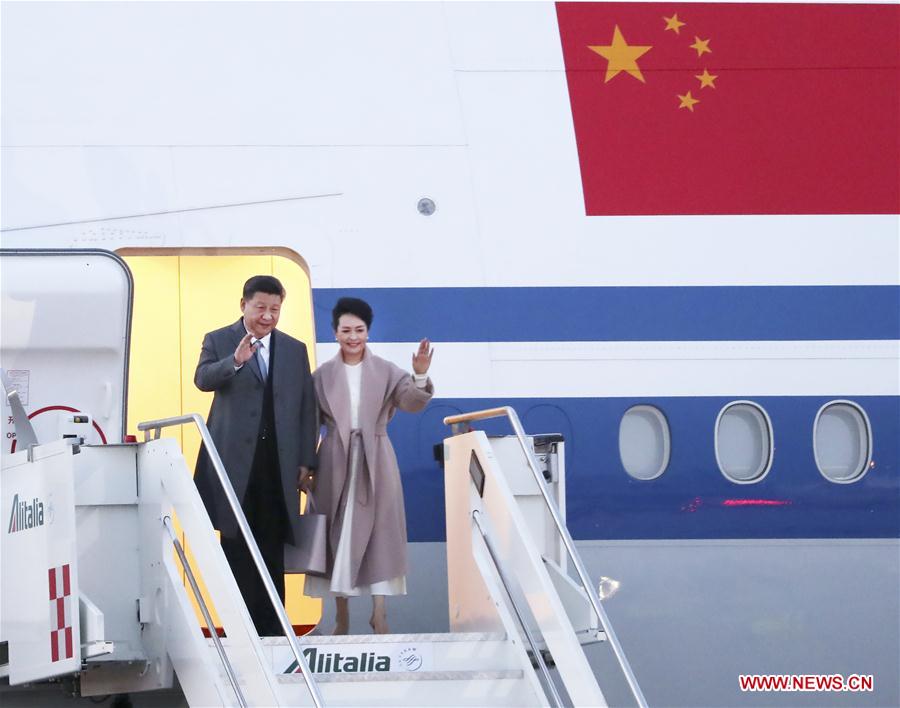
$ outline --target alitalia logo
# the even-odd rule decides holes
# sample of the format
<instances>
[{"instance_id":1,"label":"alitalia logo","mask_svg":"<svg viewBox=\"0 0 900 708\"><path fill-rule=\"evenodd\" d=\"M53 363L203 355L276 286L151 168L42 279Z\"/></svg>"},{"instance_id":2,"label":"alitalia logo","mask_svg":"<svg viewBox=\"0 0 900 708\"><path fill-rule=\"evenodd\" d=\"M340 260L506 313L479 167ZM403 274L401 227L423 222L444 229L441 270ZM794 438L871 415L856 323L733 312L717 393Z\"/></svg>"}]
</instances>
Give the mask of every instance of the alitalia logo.
<instances>
[{"instance_id":1,"label":"alitalia logo","mask_svg":"<svg viewBox=\"0 0 900 708\"><path fill-rule=\"evenodd\" d=\"M353 654L335 652L321 651L317 648L313 647L302 650L304 657L313 673L343 673L378 672L391 672L391 657L383 655L378 655L373 652L364 652ZM282 673L292 673L299 672L298 662L294 660Z\"/></svg>"},{"instance_id":2,"label":"alitalia logo","mask_svg":"<svg viewBox=\"0 0 900 708\"><path fill-rule=\"evenodd\" d=\"M10 514L8 529L8 533L13 533L26 530L44 525L44 504L38 498L34 498L30 501L20 499L17 493L14 497Z\"/></svg>"}]
</instances>

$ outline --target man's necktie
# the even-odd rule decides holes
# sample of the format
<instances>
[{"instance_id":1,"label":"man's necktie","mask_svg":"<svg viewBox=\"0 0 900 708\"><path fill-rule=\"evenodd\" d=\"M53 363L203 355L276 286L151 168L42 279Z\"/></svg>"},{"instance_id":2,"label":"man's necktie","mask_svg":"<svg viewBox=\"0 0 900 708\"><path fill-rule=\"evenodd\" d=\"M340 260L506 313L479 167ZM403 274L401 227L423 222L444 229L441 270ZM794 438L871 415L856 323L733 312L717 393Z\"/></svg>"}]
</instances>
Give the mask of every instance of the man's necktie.
<instances>
[{"instance_id":1,"label":"man's necktie","mask_svg":"<svg viewBox=\"0 0 900 708\"><path fill-rule=\"evenodd\" d=\"M262 350L264 346L260 340L256 340L255 344L259 345L256 351L256 355L258 364L264 382L267 378L267 366L264 358L262 355Z\"/></svg>"}]
</instances>

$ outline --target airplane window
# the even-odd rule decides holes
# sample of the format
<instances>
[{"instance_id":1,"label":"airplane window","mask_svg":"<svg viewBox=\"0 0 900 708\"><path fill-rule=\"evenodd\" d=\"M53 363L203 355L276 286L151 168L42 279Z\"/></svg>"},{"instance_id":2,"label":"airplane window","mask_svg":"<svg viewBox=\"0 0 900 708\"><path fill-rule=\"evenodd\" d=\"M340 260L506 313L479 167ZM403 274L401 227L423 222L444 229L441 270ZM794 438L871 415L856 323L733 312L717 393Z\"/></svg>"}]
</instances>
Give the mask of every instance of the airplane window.
<instances>
[{"instance_id":1,"label":"airplane window","mask_svg":"<svg viewBox=\"0 0 900 708\"><path fill-rule=\"evenodd\" d=\"M758 405L749 401L738 401L727 404L720 412L715 427L715 450L717 463L724 476L735 483L753 483L762 480L771 468L773 457L773 432L771 422L765 411Z\"/></svg>"},{"instance_id":2,"label":"airplane window","mask_svg":"<svg viewBox=\"0 0 900 708\"><path fill-rule=\"evenodd\" d=\"M816 464L821 474L828 480L838 483L848 483L859 480L868 468L871 460L872 446L871 426L864 410L852 401L833 401L826 404L819 410L814 423L814 452Z\"/></svg>"},{"instance_id":3,"label":"airplane window","mask_svg":"<svg viewBox=\"0 0 900 708\"><path fill-rule=\"evenodd\" d=\"M660 410L650 405L638 405L629 409L622 417L619 432L619 452L622 463L628 475L641 480L650 480L659 477L668 466L670 454L670 432L667 420Z\"/></svg>"}]
</instances>

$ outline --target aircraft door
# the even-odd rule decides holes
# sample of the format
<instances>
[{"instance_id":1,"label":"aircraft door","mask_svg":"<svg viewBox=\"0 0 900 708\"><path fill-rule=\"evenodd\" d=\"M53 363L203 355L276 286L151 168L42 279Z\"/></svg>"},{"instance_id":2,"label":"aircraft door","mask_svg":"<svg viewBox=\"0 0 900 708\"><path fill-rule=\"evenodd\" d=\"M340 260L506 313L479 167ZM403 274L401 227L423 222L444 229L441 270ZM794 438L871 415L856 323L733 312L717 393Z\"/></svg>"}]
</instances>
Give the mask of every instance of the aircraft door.
<instances>
[{"instance_id":1,"label":"aircraft door","mask_svg":"<svg viewBox=\"0 0 900 708\"><path fill-rule=\"evenodd\" d=\"M89 444L117 443L123 440L132 286L130 275L123 261L110 252L97 250L69 251L27 249L0 251L0 274L2 281L2 339L0 345L0 364L17 392L41 445L70 435L83 438ZM3 454L9 454L17 448L11 408L5 404Z\"/></svg>"},{"instance_id":2,"label":"aircraft door","mask_svg":"<svg viewBox=\"0 0 900 708\"><path fill-rule=\"evenodd\" d=\"M135 433L138 422L196 412L207 416L213 396L194 387L193 377L205 333L235 322L241 315L239 305L243 284L249 277L259 274L273 275L281 280L287 293L278 328L306 343L313 369L315 365L315 336L310 279L306 265L300 257L286 249L267 251L260 249L126 249L120 252L132 272L135 286L128 410L128 432ZM302 595L303 576L287 575L286 580L286 606L293 625L316 625L321 617L321 602ZM189 468L193 469L200 446L200 436L194 427L183 427L163 429L163 434L179 439Z\"/></svg>"}]
</instances>

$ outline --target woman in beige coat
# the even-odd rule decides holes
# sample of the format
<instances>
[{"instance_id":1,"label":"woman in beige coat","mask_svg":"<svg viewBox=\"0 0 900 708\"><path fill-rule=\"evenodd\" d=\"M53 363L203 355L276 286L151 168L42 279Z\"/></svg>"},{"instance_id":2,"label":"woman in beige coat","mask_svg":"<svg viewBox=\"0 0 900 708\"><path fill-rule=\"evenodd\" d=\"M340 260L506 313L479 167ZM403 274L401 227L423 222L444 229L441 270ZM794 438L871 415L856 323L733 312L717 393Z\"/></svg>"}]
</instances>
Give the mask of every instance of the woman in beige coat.
<instances>
[{"instance_id":1,"label":"woman in beige coat","mask_svg":"<svg viewBox=\"0 0 900 708\"><path fill-rule=\"evenodd\" d=\"M412 359L413 375L368 351L366 344L373 314L370 305L356 298L340 298L332 313L332 322L341 351L313 373L321 420L327 430L319 450L318 470L301 480L301 489L312 493L317 511L328 515L328 565L325 577L306 576L305 594L315 597L335 596L336 614L335 634L347 634L349 626L348 597L371 593L374 602L370 624L376 633L388 633L384 596L406 594L407 542L403 494L396 456L385 428L397 409L414 413L423 409L433 395L433 386L427 376L433 353L428 340L423 339Z\"/></svg>"}]
</instances>

